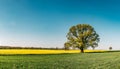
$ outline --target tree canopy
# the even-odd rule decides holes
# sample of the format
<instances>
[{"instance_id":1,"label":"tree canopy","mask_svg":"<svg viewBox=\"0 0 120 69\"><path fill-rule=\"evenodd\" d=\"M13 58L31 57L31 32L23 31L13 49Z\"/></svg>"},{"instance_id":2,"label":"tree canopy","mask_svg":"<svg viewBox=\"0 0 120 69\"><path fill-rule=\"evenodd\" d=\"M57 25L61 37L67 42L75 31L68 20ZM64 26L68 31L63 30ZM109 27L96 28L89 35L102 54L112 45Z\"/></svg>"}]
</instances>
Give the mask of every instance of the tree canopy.
<instances>
[{"instance_id":1,"label":"tree canopy","mask_svg":"<svg viewBox=\"0 0 120 69\"><path fill-rule=\"evenodd\" d=\"M72 47L77 48L81 50L81 52L84 52L84 49L87 49L88 47L92 47L93 49L98 46L98 43L100 40L99 36L96 32L93 27L88 24L80 24L73 26L70 28L68 34L67 32L67 37L68 41L67 42L66 41L64 45L66 50L67 49L70 47Z\"/></svg>"}]
</instances>

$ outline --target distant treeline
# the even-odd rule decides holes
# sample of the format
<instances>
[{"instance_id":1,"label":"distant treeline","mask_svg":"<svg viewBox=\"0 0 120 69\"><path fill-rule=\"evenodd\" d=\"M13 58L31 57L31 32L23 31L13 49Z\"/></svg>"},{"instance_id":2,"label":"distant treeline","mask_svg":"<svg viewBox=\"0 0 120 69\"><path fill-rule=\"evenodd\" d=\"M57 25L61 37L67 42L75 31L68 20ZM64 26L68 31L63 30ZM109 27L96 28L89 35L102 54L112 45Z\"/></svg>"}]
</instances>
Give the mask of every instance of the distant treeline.
<instances>
[{"instance_id":1,"label":"distant treeline","mask_svg":"<svg viewBox=\"0 0 120 69\"><path fill-rule=\"evenodd\" d=\"M19 47L7 46L0 46L0 49L41 49L45 50L43 49L47 50L45 49L50 50L62 50L66 48L57 48L59 47L53 48L48 48L36 47Z\"/></svg>"}]
</instances>

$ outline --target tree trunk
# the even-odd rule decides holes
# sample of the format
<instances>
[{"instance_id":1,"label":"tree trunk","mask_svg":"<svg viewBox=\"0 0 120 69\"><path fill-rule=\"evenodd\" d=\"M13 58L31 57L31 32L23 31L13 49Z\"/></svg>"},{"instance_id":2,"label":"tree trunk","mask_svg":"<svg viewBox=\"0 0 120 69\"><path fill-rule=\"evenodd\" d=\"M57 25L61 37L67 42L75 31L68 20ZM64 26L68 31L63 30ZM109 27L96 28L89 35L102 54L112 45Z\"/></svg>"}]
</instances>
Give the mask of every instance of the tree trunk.
<instances>
[{"instance_id":1,"label":"tree trunk","mask_svg":"<svg viewBox=\"0 0 120 69\"><path fill-rule=\"evenodd\" d=\"M80 48L82 54L83 52L84 54L84 49L82 48Z\"/></svg>"}]
</instances>

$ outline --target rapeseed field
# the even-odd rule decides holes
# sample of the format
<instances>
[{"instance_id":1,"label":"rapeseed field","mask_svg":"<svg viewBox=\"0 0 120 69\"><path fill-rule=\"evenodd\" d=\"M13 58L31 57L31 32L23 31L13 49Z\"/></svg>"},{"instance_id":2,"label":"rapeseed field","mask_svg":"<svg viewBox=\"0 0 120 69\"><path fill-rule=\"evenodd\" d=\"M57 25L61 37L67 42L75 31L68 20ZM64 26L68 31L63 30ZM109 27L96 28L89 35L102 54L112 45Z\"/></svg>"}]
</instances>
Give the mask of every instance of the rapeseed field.
<instances>
[{"instance_id":1,"label":"rapeseed field","mask_svg":"<svg viewBox=\"0 0 120 69\"><path fill-rule=\"evenodd\" d=\"M0 52L0 54L56 54L69 53L80 53L80 50L45 50L31 49L1 49ZM105 50L85 50L85 52L105 52Z\"/></svg>"}]
</instances>

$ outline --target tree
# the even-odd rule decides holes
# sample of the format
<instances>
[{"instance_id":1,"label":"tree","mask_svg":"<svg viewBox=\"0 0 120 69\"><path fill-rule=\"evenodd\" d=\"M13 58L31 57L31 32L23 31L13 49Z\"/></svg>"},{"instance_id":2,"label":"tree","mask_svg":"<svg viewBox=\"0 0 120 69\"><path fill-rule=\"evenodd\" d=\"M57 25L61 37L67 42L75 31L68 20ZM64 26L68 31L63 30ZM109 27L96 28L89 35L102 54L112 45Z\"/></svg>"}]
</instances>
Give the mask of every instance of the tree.
<instances>
[{"instance_id":1,"label":"tree","mask_svg":"<svg viewBox=\"0 0 120 69\"><path fill-rule=\"evenodd\" d=\"M109 50L112 50L112 47L109 47Z\"/></svg>"},{"instance_id":2,"label":"tree","mask_svg":"<svg viewBox=\"0 0 120 69\"><path fill-rule=\"evenodd\" d=\"M64 44L65 50L69 50L70 45L71 46L69 42L67 42Z\"/></svg>"},{"instance_id":3,"label":"tree","mask_svg":"<svg viewBox=\"0 0 120 69\"><path fill-rule=\"evenodd\" d=\"M79 24L75 26L73 26L70 28L68 33L66 37L67 37L68 41L63 45L67 48L70 47L75 47L81 50L82 53L85 51L83 50L89 48L87 47L92 47L93 49L98 46L98 43L100 39L98 34L96 32L93 27L88 24Z\"/></svg>"}]
</instances>

